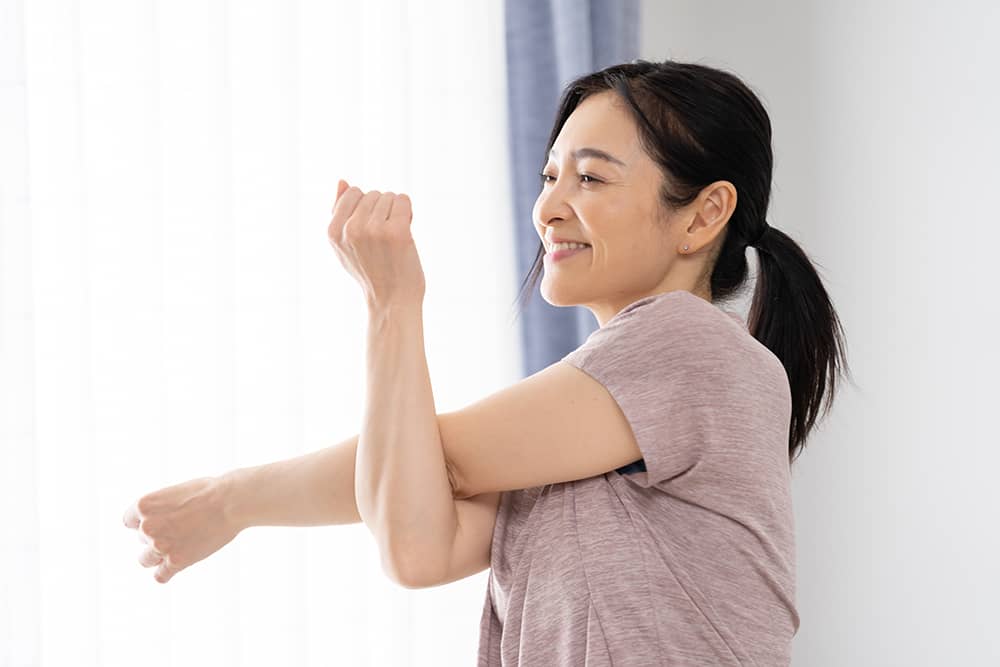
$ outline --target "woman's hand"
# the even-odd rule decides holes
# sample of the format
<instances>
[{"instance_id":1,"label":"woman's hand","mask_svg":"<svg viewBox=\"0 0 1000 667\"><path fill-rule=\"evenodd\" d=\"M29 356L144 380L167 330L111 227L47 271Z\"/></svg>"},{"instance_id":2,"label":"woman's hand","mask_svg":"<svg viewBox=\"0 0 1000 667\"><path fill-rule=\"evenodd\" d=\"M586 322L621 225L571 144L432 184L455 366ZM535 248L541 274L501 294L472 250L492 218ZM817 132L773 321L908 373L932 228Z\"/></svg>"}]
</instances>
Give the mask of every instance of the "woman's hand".
<instances>
[{"instance_id":1,"label":"woman's hand","mask_svg":"<svg viewBox=\"0 0 1000 667\"><path fill-rule=\"evenodd\" d=\"M166 583L179 571L207 557L234 539L240 531L240 527L234 524L225 511L225 485L229 483L224 477L204 477L191 480L155 491L142 497L127 510L124 516L125 526L138 530L138 537L146 546L140 554L138 562L145 567L157 566L153 578L160 583Z\"/></svg>"},{"instance_id":2,"label":"woman's hand","mask_svg":"<svg viewBox=\"0 0 1000 667\"><path fill-rule=\"evenodd\" d=\"M425 288L424 276L410 228L412 217L410 198L405 194L383 193L376 191L365 193L341 180L339 184L331 222L328 227L328 240L334 248L342 264L362 285L369 308L402 305L422 304Z\"/></svg>"}]
</instances>

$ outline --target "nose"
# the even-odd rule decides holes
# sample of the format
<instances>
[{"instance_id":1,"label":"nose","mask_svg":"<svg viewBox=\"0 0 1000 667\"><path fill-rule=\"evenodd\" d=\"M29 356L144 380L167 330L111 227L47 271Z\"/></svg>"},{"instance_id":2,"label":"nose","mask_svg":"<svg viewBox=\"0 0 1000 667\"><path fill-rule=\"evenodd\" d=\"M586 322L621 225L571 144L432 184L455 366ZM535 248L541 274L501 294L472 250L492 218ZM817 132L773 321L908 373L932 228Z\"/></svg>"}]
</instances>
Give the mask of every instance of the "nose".
<instances>
[{"instance_id":1,"label":"nose","mask_svg":"<svg viewBox=\"0 0 1000 667\"><path fill-rule=\"evenodd\" d=\"M563 189L558 182L551 182L547 185L543 184L543 188L536 199L533 212L533 217L536 223L543 228L552 224L556 220L565 220L570 216L571 210L563 193Z\"/></svg>"}]
</instances>

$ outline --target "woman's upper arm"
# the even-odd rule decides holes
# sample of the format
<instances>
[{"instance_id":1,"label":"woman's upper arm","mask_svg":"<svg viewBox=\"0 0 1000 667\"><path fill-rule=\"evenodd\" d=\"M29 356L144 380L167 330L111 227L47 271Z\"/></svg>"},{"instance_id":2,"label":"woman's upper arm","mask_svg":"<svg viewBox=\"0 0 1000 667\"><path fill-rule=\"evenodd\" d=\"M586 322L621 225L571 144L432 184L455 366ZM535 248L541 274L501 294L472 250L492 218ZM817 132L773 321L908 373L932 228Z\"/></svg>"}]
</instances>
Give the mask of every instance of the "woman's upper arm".
<instances>
[{"instance_id":1,"label":"woman's upper arm","mask_svg":"<svg viewBox=\"0 0 1000 667\"><path fill-rule=\"evenodd\" d=\"M615 470L642 457L628 422L612 394L593 377L561 360L516 383L459 410L438 414L438 423L445 459L456 500L485 493L524 489L588 478Z\"/></svg>"}]
</instances>

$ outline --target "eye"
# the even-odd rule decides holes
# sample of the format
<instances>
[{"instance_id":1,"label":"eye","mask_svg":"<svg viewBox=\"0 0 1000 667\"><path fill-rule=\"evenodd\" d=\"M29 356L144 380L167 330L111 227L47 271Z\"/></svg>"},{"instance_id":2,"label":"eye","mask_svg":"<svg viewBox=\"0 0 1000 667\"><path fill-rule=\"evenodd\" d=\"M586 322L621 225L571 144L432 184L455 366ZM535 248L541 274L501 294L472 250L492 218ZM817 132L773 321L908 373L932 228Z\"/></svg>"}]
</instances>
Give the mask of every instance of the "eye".
<instances>
[{"instance_id":1,"label":"eye","mask_svg":"<svg viewBox=\"0 0 1000 667\"><path fill-rule=\"evenodd\" d=\"M548 175L543 172L539 174L541 180L543 184L551 182L545 179L555 179L555 177ZM581 174L581 178L591 179L584 182L597 183L601 182L601 181L592 176L585 174Z\"/></svg>"}]
</instances>

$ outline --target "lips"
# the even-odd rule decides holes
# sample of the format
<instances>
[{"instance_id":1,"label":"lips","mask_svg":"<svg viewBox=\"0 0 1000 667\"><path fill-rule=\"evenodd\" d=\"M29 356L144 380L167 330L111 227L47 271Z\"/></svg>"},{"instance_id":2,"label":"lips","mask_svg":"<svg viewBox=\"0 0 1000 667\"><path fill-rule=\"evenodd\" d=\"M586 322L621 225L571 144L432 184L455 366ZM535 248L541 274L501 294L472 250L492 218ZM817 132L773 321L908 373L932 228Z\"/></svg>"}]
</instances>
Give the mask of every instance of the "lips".
<instances>
[{"instance_id":1,"label":"lips","mask_svg":"<svg viewBox=\"0 0 1000 667\"><path fill-rule=\"evenodd\" d=\"M566 260L571 257L581 254L587 249L591 249L589 245L584 247L568 249L551 250L545 253L544 259L546 263L559 262Z\"/></svg>"}]
</instances>

